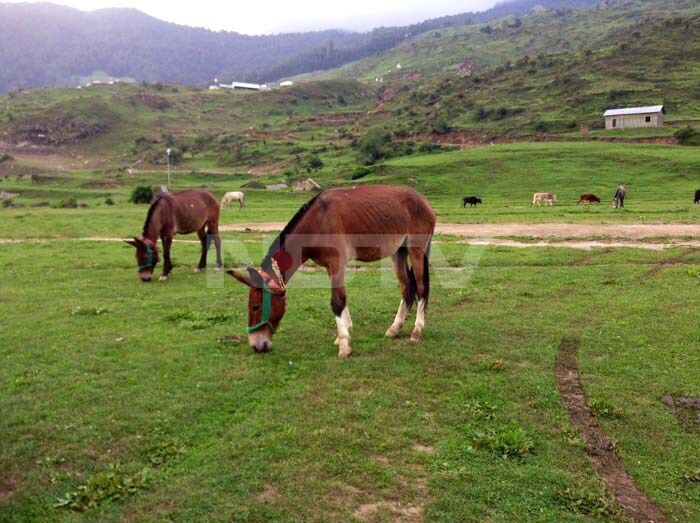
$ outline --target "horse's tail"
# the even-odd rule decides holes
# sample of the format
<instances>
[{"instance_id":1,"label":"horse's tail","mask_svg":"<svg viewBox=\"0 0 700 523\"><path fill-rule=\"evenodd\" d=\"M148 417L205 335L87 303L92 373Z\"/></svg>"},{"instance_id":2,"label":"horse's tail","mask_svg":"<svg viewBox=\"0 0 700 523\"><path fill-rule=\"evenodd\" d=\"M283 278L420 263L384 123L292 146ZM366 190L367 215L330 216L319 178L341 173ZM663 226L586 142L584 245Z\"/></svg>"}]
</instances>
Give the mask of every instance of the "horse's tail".
<instances>
[{"instance_id":1,"label":"horse's tail","mask_svg":"<svg viewBox=\"0 0 700 523\"><path fill-rule=\"evenodd\" d=\"M405 241L395 254L396 269L397 275L402 287L406 289L404 299L407 310L411 309L417 293L417 282L412 267L409 267L408 262L408 249Z\"/></svg>"},{"instance_id":2,"label":"horse's tail","mask_svg":"<svg viewBox=\"0 0 700 523\"><path fill-rule=\"evenodd\" d=\"M427 310L429 298L430 290L430 285L429 262L431 245L432 239L432 234L426 248L424 255L423 264L424 262L423 269L424 299L424 310Z\"/></svg>"}]
</instances>

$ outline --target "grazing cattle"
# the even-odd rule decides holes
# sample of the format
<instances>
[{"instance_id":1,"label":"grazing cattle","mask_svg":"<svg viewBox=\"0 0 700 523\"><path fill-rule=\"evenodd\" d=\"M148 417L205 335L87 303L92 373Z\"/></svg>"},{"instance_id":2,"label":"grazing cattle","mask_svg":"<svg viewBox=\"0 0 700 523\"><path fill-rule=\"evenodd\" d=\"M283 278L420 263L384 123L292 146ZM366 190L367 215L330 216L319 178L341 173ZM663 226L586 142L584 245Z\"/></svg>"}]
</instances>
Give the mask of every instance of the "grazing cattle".
<instances>
[{"instance_id":1,"label":"grazing cattle","mask_svg":"<svg viewBox=\"0 0 700 523\"><path fill-rule=\"evenodd\" d=\"M586 201L589 202L589 205L595 203L599 204L601 203L600 198L599 198L593 194L584 194L582 195L581 195L579 200L577 203L578 206L581 203Z\"/></svg>"},{"instance_id":2,"label":"grazing cattle","mask_svg":"<svg viewBox=\"0 0 700 523\"><path fill-rule=\"evenodd\" d=\"M150 206L141 237L124 241L136 248L137 270L142 281L146 282L151 280L155 267L159 261L157 242L160 236L164 252L164 268L160 280L166 280L172 271L170 251L174 234L189 234L197 231L201 244L202 253L196 271L198 272L206 266L207 252L213 238L217 253L217 271L222 267L221 252L221 242L218 234L219 206L215 197L207 191L195 189L161 194Z\"/></svg>"},{"instance_id":3,"label":"grazing cattle","mask_svg":"<svg viewBox=\"0 0 700 523\"><path fill-rule=\"evenodd\" d=\"M700 203L700 189L695 191L694 203L696 204Z\"/></svg>"},{"instance_id":4,"label":"grazing cattle","mask_svg":"<svg viewBox=\"0 0 700 523\"><path fill-rule=\"evenodd\" d=\"M407 313L417 298L417 314L414 328L410 337L411 341L418 342L422 339L430 287L428 266L430 246L437 215L424 197L412 189L405 187L372 185L349 188L327 189L301 207L272 244L259 269L249 266L246 272L228 271L235 278L250 287L248 303L248 331L249 343L257 353L271 349L271 340L286 310L286 286L294 274L309 260L326 269L331 281L331 308L336 317L338 358L347 358L351 355L350 338L353 324L349 313L345 283L345 272L348 262L354 259L366 262L376 261L391 256L403 296L394 321L385 334L387 338L396 338L405 321Z\"/></svg>"},{"instance_id":5,"label":"grazing cattle","mask_svg":"<svg viewBox=\"0 0 700 523\"><path fill-rule=\"evenodd\" d=\"M475 207L478 205L476 204L481 204L483 203L481 199L477 197L471 197L464 197L463 200L463 207L464 209L468 203L471 207Z\"/></svg>"},{"instance_id":6,"label":"grazing cattle","mask_svg":"<svg viewBox=\"0 0 700 523\"><path fill-rule=\"evenodd\" d=\"M239 204L239 211L243 208L245 201L245 196L243 192L237 191L230 192L226 192L221 202L221 210L226 206L230 206L236 200Z\"/></svg>"},{"instance_id":7,"label":"grazing cattle","mask_svg":"<svg viewBox=\"0 0 700 523\"><path fill-rule=\"evenodd\" d=\"M535 193L533 196L532 206L533 205L537 204L538 208L540 206L540 202L544 202L546 207L547 203L551 206L558 201L557 195L550 193Z\"/></svg>"},{"instance_id":8,"label":"grazing cattle","mask_svg":"<svg viewBox=\"0 0 700 523\"><path fill-rule=\"evenodd\" d=\"M613 202L613 208L616 209L620 208L624 208L624 200L626 196L626 189L624 186L620 186L617 190L614 197Z\"/></svg>"}]
</instances>

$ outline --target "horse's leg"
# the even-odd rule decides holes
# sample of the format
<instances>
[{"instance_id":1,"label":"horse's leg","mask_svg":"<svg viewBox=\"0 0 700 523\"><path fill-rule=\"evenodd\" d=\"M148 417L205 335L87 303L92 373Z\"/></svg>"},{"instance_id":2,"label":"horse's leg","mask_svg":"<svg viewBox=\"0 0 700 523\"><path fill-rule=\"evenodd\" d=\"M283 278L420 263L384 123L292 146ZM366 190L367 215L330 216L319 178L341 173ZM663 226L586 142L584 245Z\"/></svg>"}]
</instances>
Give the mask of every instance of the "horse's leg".
<instances>
[{"instance_id":1,"label":"horse's leg","mask_svg":"<svg viewBox=\"0 0 700 523\"><path fill-rule=\"evenodd\" d=\"M410 257L416 284L416 292L418 299L415 325L410 337L412 342L419 342L422 338L422 334L425 324L425 311L427 307L430 289L428 259L425 250L420 247L413 247L409 249L409 257Z\"/></svg>"},{"instance_id":2,"label":"horse's leg","mask_svg":"<svg viewBox=\"0 0 700 523\"><path fill-rule=\"evenodd\" d=\"M242 209L244 205L244 199L239 199L239 211L242 210Z\"/></svg>"},{"instance_id":3,"label":"horse's leg","mask_svg":"<svg viewBox=\"0 0 700 523\"><path fill-rule=\"evenodd\" d=\"M203 227L196 232L200 240L201 247L201 251L200 260L198 264L195 269L195 272L199 272L206 267L206 259L210 241L207 236L205 232L205 228Z\"/></svg>"},{"instance_id":4,"label":"horse's leg","mask_svg":"<svg viewBox=\"0 0 700 523\"><path fill-rule=\"evenodd\" d=\"M159 279L161 281L167 280L172 270L172 264L170 255L170 251L172 243L172 235L168 235L164 236L161 236L162 246L163 244L164 261L164 265L163 272Z\"/></svg>"},{"instance_id":5,"label":"horse's leg","mask_svg":"<svg viewBox=\"0 0 700 523\"><path fill-rule=\"evenodd\" d=\"M328 272L330 276L332 288L331 297L331 307L336 318L337 330L338 358L344 359L350 357L352 350L350 346L350 336L351 322L349 314L347 310L347 296L345 286L345 266L340 260L328 267Z\"/></svg>"},{"instance_id":6,"label":"horse's leg","mask_svg":"<svg viewBox=\"0 0 700 523\"><path fill-rule=\"evenodd\" d=\"M211 237L213 237L215 245L216 251L216 262L215 271L220 271L223 266L221 254L221 240L218 231L218 223L213 223L207 224L207 236L210 247Z\"/></svg>"},{"instance_id":7,"label":"horse's leg","mask_svg":"<svg viewBox=\"0 0 700 523\"><path fill-rule=\"evenodd\" d=\"M409 307L408 303L413 301L413 296L409 296L410 288L410 275L408 270L407 257L407 253L404 246L400 251L393 255L392 258L396 275L399 282L402 294L402 298L395 318L392 324L385 333L386 338L394 339L398 336L400 331L404 324Z\"/></svg>"}]
</instances>

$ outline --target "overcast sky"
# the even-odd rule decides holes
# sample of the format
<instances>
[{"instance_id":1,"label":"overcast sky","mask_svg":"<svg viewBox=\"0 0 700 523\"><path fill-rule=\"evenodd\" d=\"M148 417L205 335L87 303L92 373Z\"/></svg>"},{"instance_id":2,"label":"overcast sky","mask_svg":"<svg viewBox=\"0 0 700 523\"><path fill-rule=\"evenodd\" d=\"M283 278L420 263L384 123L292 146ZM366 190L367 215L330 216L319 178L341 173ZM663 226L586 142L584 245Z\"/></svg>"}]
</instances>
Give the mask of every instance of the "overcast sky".
<instances>
[{"instance_id":1,"label":"overcast sky","mask_svg":"<svg viewBox=\"0 0 700 523\"><path fill-rule=\"evenodd\" d=\"M91 10L109 7L132 7L160 19L180 24L207 28L215 30L226 30L249 34L260 34L333 28L359 30L367 30L380 25L402 25L440 16L468 11L479 11L495 5L498 0L353 0L342 2L330 0L232 0L225 1L201 0L191 2L175 2L171 0L140 1L136 0L60 0L52 2L85 10Z\"/></svg>"}]
</instances>

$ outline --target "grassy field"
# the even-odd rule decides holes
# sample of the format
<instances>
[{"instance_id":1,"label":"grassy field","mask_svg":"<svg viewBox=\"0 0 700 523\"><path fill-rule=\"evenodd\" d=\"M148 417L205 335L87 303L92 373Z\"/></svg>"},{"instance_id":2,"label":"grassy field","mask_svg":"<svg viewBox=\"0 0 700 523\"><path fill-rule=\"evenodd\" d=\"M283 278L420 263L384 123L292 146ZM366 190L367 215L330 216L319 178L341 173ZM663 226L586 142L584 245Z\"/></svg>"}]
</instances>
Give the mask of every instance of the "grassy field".
<instances>
[{"instance_id":1,"label":"grassy field","mask_svg":"<svg viewBox=\"0 0 700 523\"><path fill-rule=\"evenodd\" d=\"M477 264L474 272L460 273L447 266L434 266L432 299L424 343L414 346L405 337L392 343L381 336L395 313L398 293L394 280L376 264L352 275L348 297L356 327L353 359L338 362L327 289L314 287L320 273L300 273L292 282L288 312L271 353L257 356L250 348L221 341L225 335L245 335L246 292L233 278L190 272L197 255L195 244L176 243L174 277L166 284L142 284L137 280L130 247L117 242L58 241L38 244L7 244L0 247L3 287L1 316L0 433L0 521L390 521L399 518L409 521L627 521L598 480L567 417L557 389L553 363L562 336L581 338L580 365L584 387L619 455L641 488L677 523L700 519L698 433L687 433L660 401L661 395L700 396L695 309L700 253L676 250L660 253L647 251L488 248L482 253L444 237L435 247L450 265ZM225 243L226 266L259 259L266 240L254 235L238 235ZM659 265L684 254L683 264Z\"/></svg>"},{"instance_id":2,"label":"grassy field","mask_svg":"<svg viewBox=\"0 0 700 523\"><path fill-rule=\"evenodd\" d=\"M417 347L404 337L392 343L382 336L394 316L399 294L393 274L384 264L368 264L348 277L349 302L356 328L351 361L338 361L325 272L303 270L291 281L289 309L270 354L260 355L224 336L245 336L247 289L222 273L193 274L197 242L177 242L173 247L174 273L167 283L142 284L137 278L132 248L118 241L84 241L81 237L116 238L140 234L147 207L126 202L136 184L161 185L167 175L159 170L129 174L97 156L85 159L58 155L25 155L3 166L2 190L21 194L14 202L25 207L0 209L0 238L42 240L28 243L0 243L3 298L0 302L0 442L0 521L442 521L625 522L626 517L589 464L583 444L569 421L556 385L555 358L562 338L580 340L579 366L588 401L635 481L674 523L700 520L698 427L676 419L660 400L663 395L700 397L695 300L700 282L700 251L676 248L662 252L603 248L587 252L558 248L471 247L451 237L438 237L433 247L433 288L424 342ZM321 152L325 166L313 175L324 187L352 183L403 183L414 177L443 222L697 223L692 194L699 185L700 157L693 147L578 142L501 145L390 159L356 182L348 181L358 161L346 152ZM247 189L247 207L223 210L222 224L288 220L310 194ZM173 173L173 190L204 186L219 196L251 180L278 181L285 175L254 175L214 169L206 157L190 161ZM259 262L274 234L223 233L226 267ZM555 208L531 208L531 194L537 191L556 191L561 201ZM620 182L631 192L624 212L613 212L608 200ZM604 205L575 207L582 192L598 192ZM485 199L478 209L461 209L461 196L475 194ZM71 197L88 208L54 208Z\"/></svg>"},{"instance_id":3,"label":"grassy field","mask_svg":"<svg viewBox=\"0 0 700 523\"><path fill-rule=\"evenodd\" d=\"M409 177L418 180L417 189L428 197L438 214L438 221L450 223L558 222L563 223L654 223L663 222L696 223L700 209L692 203L694 191L700 187L700 155L697 148L664 145L593 143L571 143L513 144L399 158L379 165L368 175L354 182L348 179L357 161L346 155L334 162L324 157L326 166L312 176L324 187L357 183L405 184ZM27 207L0 210L3 238L82 237L127 237L140 233L147 207L127 203L131 188L139 184L159 185L165 182L166 174L162 172L129 174L121 171L89 170L69 171L38 165L32 175L8 175L0 186L2 190L21 194L14 201ZM301 205L310 198L310 194L246 189L247 204L242 212L235 208L224 210L220 223L227 224L288 220ZM235 190L253 178L269 182L285 180L283 175L260 176L186 171L173 173L173 190L205 186L220 198L227 190ZM533 192L553 192L559 196L559 203L553 208L532 208L531 201ZM625 184L630 192L625 211L613 211L610 202L619 184ZM32 204L47 202L54 205L72 197L90 207L77 209L33 208ZM579 194L596 193L604 202L599 206L576 206ZM475 209L461 208L462 196L480 196L485 204ZM114 207L104 204L107 197L114 199Z\"/></svg>"}]
</instances>

